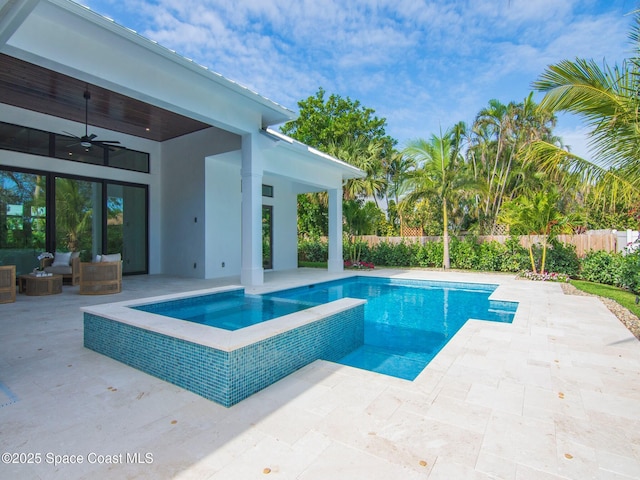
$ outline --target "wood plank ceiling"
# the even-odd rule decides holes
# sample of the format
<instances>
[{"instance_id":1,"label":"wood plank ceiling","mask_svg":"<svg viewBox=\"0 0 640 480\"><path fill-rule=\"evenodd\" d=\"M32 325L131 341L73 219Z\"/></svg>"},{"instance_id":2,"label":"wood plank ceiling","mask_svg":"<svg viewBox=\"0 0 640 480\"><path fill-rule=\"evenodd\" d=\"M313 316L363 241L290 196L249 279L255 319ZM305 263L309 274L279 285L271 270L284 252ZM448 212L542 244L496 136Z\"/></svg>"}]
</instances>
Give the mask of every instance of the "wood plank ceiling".
<instances>
[{"instance_id":1,"label":"wood plank ceiling","mask_svg":"<svg viewBox=\"0 0 640 480\"><path fill-rule=\"evenodd\" d=\"M88 124L95 126L160 142L166 140L207 128L207 124L85 82L4 54L0 54L0 102L22 108L78 122L85 124L85 104L84 93L87 88L91 95L88 104ZM74 133L82 135L84 131Z\"/></svg>"}]
</instances>

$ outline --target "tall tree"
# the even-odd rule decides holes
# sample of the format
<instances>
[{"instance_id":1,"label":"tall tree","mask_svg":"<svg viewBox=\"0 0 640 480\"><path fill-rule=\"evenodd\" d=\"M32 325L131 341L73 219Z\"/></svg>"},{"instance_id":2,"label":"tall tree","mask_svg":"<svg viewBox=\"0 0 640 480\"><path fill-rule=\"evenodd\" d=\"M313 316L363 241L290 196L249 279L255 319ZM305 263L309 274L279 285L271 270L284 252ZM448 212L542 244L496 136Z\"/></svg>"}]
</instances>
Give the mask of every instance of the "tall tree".
<instances>
[{"instance_id":1,"label":"tall tree","mask_svg":"<svg viewBox=\"0 0 640 480\"><path fill-rule=\"evenodd\" d=\"M299 114L298 119L285 123L281 128L281 132L306 144L324 151L332 144L340 145L347 141L355 141L360 138L380 143L383 154L390 153L396 143L394 139L386 134L386 119L375 116L375 110L361 106L359 101L333 94L325 99L325 89L319 88L315 95L298 102Z\"/></svg>"},{"instance_id":2,"label":"tall tree","mask_svg":"<svg viewBox=\"0 0 640 480\"><path fill-rule=\"evenodd\" d=\"M374 199L376 206L379 206L377 201L386 188L386 179L383 174L381 155L382 149L382 143L374 140L372 141L360 137L355 139L345 138L341 143L331 142L327 147L326 152L366 172L367 176L363 178L351 179L347 182L343 190L345 200L370 197Z\"/></svg>"},{"instance_id":3,"label":"tall tree","mask_svg":"<svg viewBox=\"0 0 640 480\"><path fill-rule=\"evenodd\" d=\"M325 89L319 88L316 94L298 102L299 117L281 127L282 132L306 144L333 155L367 172L367 178L348 182L344 191L345 200L370 196L376 201L383 195L386 188L386 181L382 167L383 158L391 154L396 141L385 133L386 119L376 117L373 109L363 107L359 102L332 93L327 99ZM326 222L326 195L318 194L307 194L299 197L298 208L299 227L304 227L300 223L300 218L305 218L306 222L305 228L316 231L326 232L326 225L313 225L313 220ZM317 214L312 217L301 211L308 206L313 206ZM307 230L299 228L300 234L305 234Z\"/></svg>"},{"instance_id":4,"label":"tall tree","mask_svg":"<svg viewBox=\"0 0 640 480\"><path fill-rule=\"evenodd\" d=\"M450 206L454 204L457 197L470 189L473 185L465 171L455 130L451 129L440 136L432 135L429 140L419 139L412 141L404 151L405 155L414 160L419 167L411 175L410 182L412 189L406 198L407 201L414 202L424 199L437 198L441 204L443 223L443 242L444 246L443 263L443 268L450 269L449 246L449 216Z\"/></svg>"},{"instance_id":5,"label":"tall tree","mask_svg":"<svg viewBox=\"0 0 640 480\"><path fill-rule=\"evenodd\" d=\"M481 229L490 232L494 232L503 202L513 197L527 177L523 176L527 145L539 139L552 141L552 128L555 124L555 116L548 111L538 107L533 100L533 96L531 92L521 103L511 102L505 105L497 100L491 100L486 108L482 109L477 116L472 129L468 157L473 166L475 176L482 185L482 194L478 196L478 213Z\"/></svg>"},{"instance_id":6,"label":"tall tree","mask_svg":"<svg viewBox=\"0 0 640 480\"><path fill-rule=\"evenodd\" d=\"M402 211L399 207L402 199L408 191L410 175L416 168L416 164L415 160L399 152L395 152L383 163L386 179L386 186L385 193L386 199L388 220L394 229L402 225L403 219ZM397 219L400 225L395 224Z\"/></svg>"}]
</instances>

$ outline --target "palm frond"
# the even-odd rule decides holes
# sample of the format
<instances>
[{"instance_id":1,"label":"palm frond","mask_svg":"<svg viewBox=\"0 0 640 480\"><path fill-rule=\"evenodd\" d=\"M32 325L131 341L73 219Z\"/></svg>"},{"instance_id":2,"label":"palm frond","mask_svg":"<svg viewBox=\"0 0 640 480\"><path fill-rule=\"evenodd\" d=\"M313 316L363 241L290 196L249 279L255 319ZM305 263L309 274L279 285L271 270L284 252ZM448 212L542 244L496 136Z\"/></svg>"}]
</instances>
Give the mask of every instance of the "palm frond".
<instances>
[{"instance_id":1,"label":"palm frond","mask_svg":"<svg viewBox=\"0 0 640 480\"><path fill-rule=\"evenodd\" d=\"M624 195L635 195L640 194L640 178L631 174L628 169L618 170L607 168L585 159L549 142L537 141L528 145L525 154L526 161L535 163L541 170L553 175L558 179L563 178L572 184L564 184L563 187L575 187L577 177L581 183L592 186L599 184L607 187L605 191L615 192ZM559 170L563 171L569 175L554 175Z\"/></svg>"},{"instance_id":2,"label":"palm frond","mask_svg":"<svg viewBox=\"0 0 640 480\"><path fill-rule=\"evenodd\" d=\"M590 141L589 145L594 156L594 161L604 168L614 168L631 167L627 173L640 177L640 136L638 86L637 69L631 62L624 62L621 68L600 67L592 60L577 59L573 61L566 60L549 67L534 84L534 88L547 93L539 106L554 111L564 111L578 115L584 119L590 131Z\"/></svg>"}]
</instances>

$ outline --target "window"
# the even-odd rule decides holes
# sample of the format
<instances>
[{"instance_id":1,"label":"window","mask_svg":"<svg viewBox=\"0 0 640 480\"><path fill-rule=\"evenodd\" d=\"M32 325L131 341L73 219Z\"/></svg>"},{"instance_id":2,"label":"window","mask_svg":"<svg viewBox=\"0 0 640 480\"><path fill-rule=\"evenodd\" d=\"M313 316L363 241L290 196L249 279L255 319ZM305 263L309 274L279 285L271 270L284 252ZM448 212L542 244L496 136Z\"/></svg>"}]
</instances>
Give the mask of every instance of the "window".
<instances>
[{"instance_id":1,"label":"window","mask_svg":"<svg viewBox=\"0 0 640 480\"><path fill-rule=\"evenodd\" d=\"M273 206L263 205L262 210L262 245L263 267L265 269L273 269Z\"/></svg>"},{"instance_id":2,"label":"window","mask_svg":"<svg viewBox=\"0 0 640 480\"><path fill-rule=\"evenodd\" d=\"M48 155L50 150L49 141L49 133L16 125L0 122L0 149L9 150L39 155Z\"/></svg>"},{"instance_id":3,"label":"window","mask_svg":"<svg viewBox=\"0 0 640 480\"><path fill-rule=\"evenodd\" d=\"M272 198L273 196L273 186L263 184L262 187L262 196Z\"/></svg>"},{"instance_id":4,"label":"window","mask_svg":"<svg viewBox=\"0 0 640 480\"><path fill-rule=\"evenodd\" d=\"M53 135L54 139L54 157L61 159L97 165L106 165L105 150L98 147L87 148L80 145L78 139L73 137L61 135Z\"/></svg>"},{"instance_id":5,"label":"window","mask_svg":"<svg viewBox=\"0 0 640 480\"><path fill-rule=\"evenodd\" d=\"M72 136L53 133L8 123L0 122L0 149L9 150L44 156L54 157L60 159L141 172L149 174L150 162L148 153L133 150L118 146L112 146L105 148L95 145L89 148L83 147L79 144L79 139Z\"/></svg>"},{"instance_id":6,"label":"window","mask_svg":"<svg viewBox=\"0 0 640 480\"><path fill-rule=\"evenodd\" d=\"M30 272L40 264L36 257L45 250L47 229L47 186L46 175L25 172L0 170L0 265L16 265L17 274L24 274Z\"/></svg>"}]
</instances>

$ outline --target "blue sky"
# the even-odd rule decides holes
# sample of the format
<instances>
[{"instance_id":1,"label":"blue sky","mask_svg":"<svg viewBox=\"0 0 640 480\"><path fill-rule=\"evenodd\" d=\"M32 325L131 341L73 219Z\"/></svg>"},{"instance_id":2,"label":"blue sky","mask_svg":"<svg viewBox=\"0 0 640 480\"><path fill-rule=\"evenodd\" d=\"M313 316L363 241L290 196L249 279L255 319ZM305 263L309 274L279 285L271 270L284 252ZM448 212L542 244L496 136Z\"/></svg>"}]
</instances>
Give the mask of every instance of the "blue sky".
<instances>
[{"instance_id":1,"label":"blue sky","mask_svg":"<svg viewBox=\"0 0 640 480\"><path fill-rule=\"evenodd\" d=\"M330 93L357 100L387 120L387 133L399 141L399 148L415 137L426 138L461 121L472 123L477 112L495 98L505 103L523 100L532 89L531 84L549 65L565 59L587 58L612 65L629 56L633 48L627 36L633 17L630 13L640 6L635 0L222 0L83 0L91 9L291 109L297 110L297 102L315 94L320 86ZM574 117L562 116L557 131L574 152L586 156L584 130Z\"/></svg>"}]
</instances>

